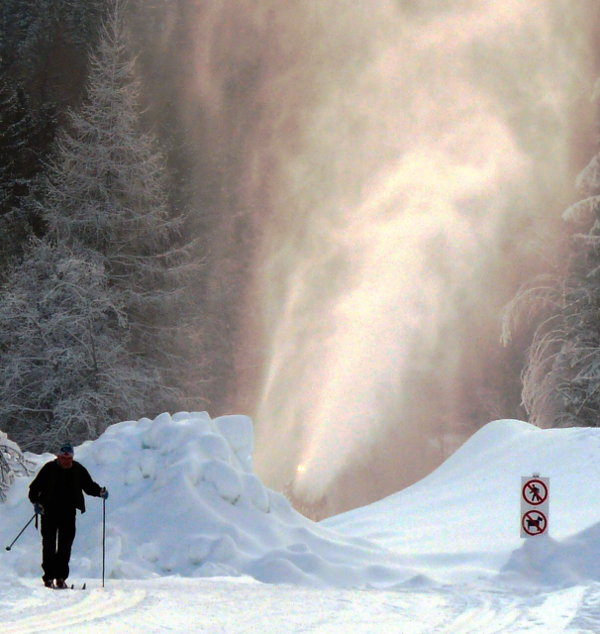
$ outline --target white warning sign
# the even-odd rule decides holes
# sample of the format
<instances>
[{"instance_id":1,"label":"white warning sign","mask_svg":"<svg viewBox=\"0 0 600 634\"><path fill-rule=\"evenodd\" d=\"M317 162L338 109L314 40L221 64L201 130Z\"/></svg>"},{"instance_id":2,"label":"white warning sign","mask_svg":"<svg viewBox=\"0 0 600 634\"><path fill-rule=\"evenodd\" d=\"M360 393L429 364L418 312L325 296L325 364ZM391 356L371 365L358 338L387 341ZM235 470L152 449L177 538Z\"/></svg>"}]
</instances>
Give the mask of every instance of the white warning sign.
<instances>
[{"instance_id":1,"label":"white warning sign","mask_svg":"<svg viewBox=\"0 0 600 634\"><path fill-rule=\"evenodd\" d=\"M549 517L549 478L535 474L531 476L523 476L521 479L521 509L520 534L522 538L534 537L546 533L548 529Z\"/></svg>"}]
</instances>

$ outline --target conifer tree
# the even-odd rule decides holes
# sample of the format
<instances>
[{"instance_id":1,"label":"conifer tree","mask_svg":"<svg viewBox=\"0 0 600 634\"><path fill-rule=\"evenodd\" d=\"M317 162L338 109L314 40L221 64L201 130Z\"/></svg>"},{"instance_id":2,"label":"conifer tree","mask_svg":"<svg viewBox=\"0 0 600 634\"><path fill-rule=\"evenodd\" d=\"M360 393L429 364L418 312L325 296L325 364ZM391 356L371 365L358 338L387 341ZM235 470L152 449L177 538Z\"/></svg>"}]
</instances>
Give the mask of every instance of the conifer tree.
<instances>
[{"instance_id":1,"label":"conifer tree","mask_svg":"<svg viewBox=\"0 0 600 634\"><path fill-rule=\"evenodd\" d=\"M0 302L0 417L5 432L25 449L38 451L55 449L55 445L67 438L78 441L96 437L114 416L142 406L138 382L143 385L144 375L127 353L128 334L125 317L116 297L109 290L102 260L88 250L68 248L65 243L51 244L46 240L32 239L23 260L13 267Z\"/></svg>"},{"instance_id":2,"label":"conifer tree","mask_svg":"<svg viewBox=\"0 0 600 634\"><path fill-rule=\"evenodd\" d=\"M60 50L68 62L74 63L73 55L82 53L93 42L106 5L104 0L32 0L3 0L0 4L0 70L10 70L21 78L30 77L46 66L53 54Z\"/></svg>"},{"instance_id":3,"label":"conifer tree","mask_svg":"<svg viewBox=\"0 0 600 634\"><path fill-rule=\"evenodd\" d=\"M50 165L47 180L38 193L37 206L47 225L47 239L33 242L22 267L14 267L0 302L0 324L5 332L0 342L0 419L10 421L6 430L24 447L47 448L54 439L68 437L75 442L94 437L115 420L179 407L184 401L184 381L196 377L201 365L195 357L194 319L185 285L194 269L179 231L180 221L170 208L163 160L153 136L140 130L140 90L122 19L122 3L117 0L109 13L97 51L91 57L86 99L79 110L70 112L67 129L59 136L55 158Z\"/></svg>"},{"instance_id":4,"label":"conifer tree","mask_svg":"<svg viewBox=\"0 0 600 634\"><path fill-rule=\"evenodd\" d=\"M14 480L15 476L28 476L32 474L34 470L34 466L23 454L17 444L9 440L4 432L0 432L0 502L6 501L6 497L9 489Z\"/></svg>"},{"instance_id":5,"label":"conifer tree","mask_svg":"<svg viewBox=\"0 0 600 634\"><path fill-rule=\"evenodd\" d=\"M4 76L0 80L0 267L4 268L9 258L19 254L22 244L32 232L41 233L41 218L38 212L33 212L27 201L34 189L43 168L43 161L46 155L54 124L53 108L49 105L38 110L33 109L25 91L19 83L9 81Z\"/></svg>"},{"instance_id":6,"label":"conifer tree","mask_svg":"<svg viewBox=\"0 0 600 634\"><path fill-rule=\"evenodd\" d=\"M545 427L568 426L600 426L600 153L595 155L579 176L577 186L583 198L565 211L563 217L572 227L568 258L565 265L557 269L555 273L538 277L522 287L507 308L504 321L504 339L508 340L523 318L531 319L534 314L537 322L523 375L523 402L532 422Z\"/></svg>"}]
</instances>

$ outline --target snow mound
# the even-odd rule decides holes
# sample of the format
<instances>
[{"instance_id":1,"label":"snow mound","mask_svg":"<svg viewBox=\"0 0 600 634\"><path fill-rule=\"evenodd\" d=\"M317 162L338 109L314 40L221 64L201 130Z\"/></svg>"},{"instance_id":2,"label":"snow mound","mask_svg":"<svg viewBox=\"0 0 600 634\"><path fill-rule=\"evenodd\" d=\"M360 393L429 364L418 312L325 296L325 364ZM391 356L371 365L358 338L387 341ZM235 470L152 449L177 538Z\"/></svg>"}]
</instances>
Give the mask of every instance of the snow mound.
<instances>
[{"instance_id":1,"label":"snow mound","mask_svg":"<svg viewBox=\"0 0 600 634\"><path fill-rule=\"evenodd\" d=\"M598 565L600 558L600 521L577 534L559 542L547 534L525 541L522 547L514 551L501 571L502 575L514 581L515 577L525 583L554 587L564 587L583 584L593 581L600 582L600 569Z\"/></svg>"},{"instance_id":2,"label":"snow mound","mask_svg":"<svg viewBox=\"0 0 600 634\"><path fill-rule=\"evenodd\" d=\"M171 415L165 412L152 420L146 418L112 425L98 440L76 447L75 458L89 470L94 480L108 488L110 496L106 504L106 576L118 578L145 578L157 575L207 576L224 575L249 575L266 583L292 583L315 586L360 587L389 587L409 580L416 575L401 563L400 559L382 548L362 540L341 536L309 520L292 509L286 497L264 487L252 470L253 429L251 419L245 416L224 416L212 420L206 412L181 412ZM96 498L87 498L87 514L79 516L72 560L72 577L98 577L101 569L102 522L102 502ZM27 488L32 478L15 479L0 517L0 538L7 540L31 516L31 507L27 499ZM28 530L9 555L19 576L39 576L39 536ZM54 456L29 456L39 467Z\"/></svg>"},{"instance_id":3,"label":"snow mound","mask_svg":"<svg viewBox=\"0 0 600 634\"><path fill-rule=\"evenodd\" d=\"M323 521L322 525L346 535L370 540L405 556L407 562L429 572L434 578L468 578L499 573L507 564L506 574L525 575L528 566L533 576L554 585L581 576L597 575L590 568L600 553L600 533L597 501L600 497L600 428L541 429L521 421L500 420L489 423L478 431L437 469L419 482L382 500ZM523 542L520 536L521 477L534 474L550 477L550 497L549 539L534 537ZM547 556L547 548L554 554Z\"/></svg>"}]
</instances>

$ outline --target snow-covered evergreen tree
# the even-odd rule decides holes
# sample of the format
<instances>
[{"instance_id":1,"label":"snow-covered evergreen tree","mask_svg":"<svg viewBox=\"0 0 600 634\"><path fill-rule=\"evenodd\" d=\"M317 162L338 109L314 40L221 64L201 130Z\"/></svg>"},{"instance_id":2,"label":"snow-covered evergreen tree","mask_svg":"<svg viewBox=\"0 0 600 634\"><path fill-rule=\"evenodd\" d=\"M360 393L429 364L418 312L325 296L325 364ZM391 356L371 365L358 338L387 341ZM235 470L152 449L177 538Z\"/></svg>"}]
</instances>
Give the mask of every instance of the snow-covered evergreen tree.
<instances>
[{"instance_id":1,"label":"snow-covered evergreen tree","mask_svg":"<svg viewBox=\"0 0 600 634\"><path fill-rule=\"evenodd\" d=\"M28 461L21 451L17 444L8 439L6 433L0 431L0 502L5 501L8 490L16 476L24 476L31 475L33 471L33 464Z\"/></svg>"},{"instance_id":2,"label":"snow-covered evergreen tree","mask_svg":"<svg viewBox=\"0 0 600 634\"><path fill-rule=\"evenodd\" d=\"M94 41L98 24L103 13L105 4L104 0L34 0L3 0L0 4L0 68L4 69L19 67L19 75L33 75L53 61L46 58L59 51L69 57L75 50L82 51Z\"/></svg>"},{"instance_id":3,"label":"snow-covered evergreen tree","mask_svg":"<svg viewBox=\"0 0 600 634\"><path fill-rule=\"evenodd\" d=\"M56 439L67 438L77 442L97 435L109 424L130 415L149 414L182 405L184 375L194 376L201 365L194 357L193 317L184 286L193 268L179 234L179 221L170 213L162 156L156 150L155 137L140 130L139 87L122 20L122 3L117 0L108 16L98 50L92 55L86 100L79 111L70 113L67 130L59 136L56 155L50 166L47 180L38 193L38 206L48 227L47 239L33 242L22 265L13 267L0 302L0 383L0 420L8 420L5 430L25 448L50 448Z\"/></svg>"},{"instance_id":4,"label":"snow-covered evergreen tree","mask_svg":"<svg viewBox=\"0 0 600 634\"><path fill-rule=\"evenodd\" d=\"M127 349L129 337L126 318L117 296L109 290L103 261L88 250L69 248L64 242L57 245L34 239L22 262L14 266L0 302L0 418L3 422L3 429L25 449L40 451L56 449L55 445L68 438L77 441L96 437L115 416L130 410L141 411L147 378Z\"/></svg>"},{"instance_id":5,"label":"snow-covered evergreen tree","mask_svg":"<svg viewBox=\"0 0 600 634\"><path fill-rule=\"evenodd\" d=\"M45 232L39 213L27 204L29 195L53 145L58 123L69 104L79 103L87 71L87 51L97 40L98 29L107 3L103 0L1 0L0 5L0 278L5 274L6 258L21 254L31 232L40 237Z\"/></svg>"},{"instance_id":6,"label":"snow-covered evergreen tree","mask_svg":"<svg viewBox=\"0 0 600 634\"><path fill-rule=\"evenodd\" d=\"M109 15L98 50L91 60L86 102L78 112L71 112L68 131L59 136L57 156L50 169L48 186L41 200L50 236L57 242L77 243L103 256L110 284L122 293L134 346L148 361L149 367L164 368L171 366L168 352L169 326L173 316L170 312L176 302L185 270L186 249L175 249L170 246L178 240L179 221L170 217L163 157L157 150L155 136L141 131L139 119L139 86L121 18L121 2L116 2Z\"/></svg>"},{"instance_id":7,"label":"snow-covered evergreen tree","mask_svg":"<svg viewBox=\"0 0 600 634\"><path fill-rule=\"evenodd\" d=\"M21 246L31 232L40 229L40 214L33 213L27 202L40 174L54 123L53 112L50 106L36 110L32 108L26 93L23 87L2 77L0 81L0 267L4 268L8 259L18 254Z\"/></svg>"},{"instance_id":8,"label":"snow-covered evergreen tree","mask_svg":"<svg viewBox=\"0 0 600 634\"><path fill-rule=\"evenodd\" d=\"M564 212L563 217L573 228L567 261L555 274L538 277L522 287L507 308L504 323L504 338L508 339L519 321L525 317L530 320L534 314L538 320L523 374L523 401L532 422L544 426L600 426L600 153L595 155L579 176L577 184L583 198Z\"/></svg>"}]
</instances>

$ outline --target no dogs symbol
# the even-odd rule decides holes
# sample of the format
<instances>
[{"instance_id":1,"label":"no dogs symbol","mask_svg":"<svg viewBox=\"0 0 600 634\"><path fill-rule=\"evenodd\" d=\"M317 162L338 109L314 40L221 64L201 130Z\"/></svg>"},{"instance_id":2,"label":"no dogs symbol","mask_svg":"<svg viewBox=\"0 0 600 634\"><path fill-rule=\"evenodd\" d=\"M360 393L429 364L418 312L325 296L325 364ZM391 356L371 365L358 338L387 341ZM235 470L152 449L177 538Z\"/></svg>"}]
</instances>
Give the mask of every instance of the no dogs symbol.
<instances>
[{"instance_id":1,"label":"no dogs symbol","mask_svg":"<svg viewBox=\"0 0 600 634\"><path fill-rule=\"evenodd\" d=\"M525 513L522 517L522 527L526 534L533 536L542 534L546 530L547 524L547 517L540 511L536 510L532 510Z\"/></svg>"},{"instance_id":2,"label":"no dogs symbol","mask_svg":"<svg viewBox=\"0 0 600 634\"><path fill-rule=\"evenodd\" d=\"M535 506L543 504L546 500L548 496L548 489L546 485L542 480L536 479L530 479L523 485L522 494L523 498L527 504Z\"/></svg>"}]
</instances>

